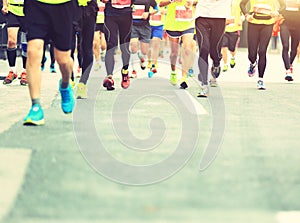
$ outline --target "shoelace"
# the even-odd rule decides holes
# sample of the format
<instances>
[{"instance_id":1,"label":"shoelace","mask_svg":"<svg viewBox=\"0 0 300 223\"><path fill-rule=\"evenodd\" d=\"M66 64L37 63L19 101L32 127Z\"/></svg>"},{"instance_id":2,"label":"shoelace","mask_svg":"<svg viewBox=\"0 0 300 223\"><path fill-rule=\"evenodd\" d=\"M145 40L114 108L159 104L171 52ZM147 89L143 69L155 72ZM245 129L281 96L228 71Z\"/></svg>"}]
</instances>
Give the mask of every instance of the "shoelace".
<instances>
[{"instance_id":1,"label":"shoelace","mask_svg":"<svg viewBox=\"0 0 300 223\"><path fill-rule=\"evenodd\" d=\"M61 93L62 98L64 102L70 102L70 95L68 90L62 90Z\"/></svg>"},{"instance_id":2,"label":"shoelace","mask_svg":"<svg viewBox=\"0 0 300 223\"><path fill-rule=\"evenodd\" d=\"M123 82L127 82L128 80L128 75L123 75Z\"/></svg>"},{"instance_id":3,"label":"shoelace","mask_svg":"<svg viewBox=\"0 0 300 223\"><path fill-rule=\"evenodd\" d=\"M21 80L26 80L26 73L22 72L24 73L21 73Z\"/></svg>"},{"instance_id":4,"label":"shoelace","mask_svg":"<svg viewBox=\"0 0 300 223\"><path fill-rule=\"evenodd\" d=\"M11 70L7 76L7 79L12 80L14 75L14 74Z\"/></svg>"}]
</instances>

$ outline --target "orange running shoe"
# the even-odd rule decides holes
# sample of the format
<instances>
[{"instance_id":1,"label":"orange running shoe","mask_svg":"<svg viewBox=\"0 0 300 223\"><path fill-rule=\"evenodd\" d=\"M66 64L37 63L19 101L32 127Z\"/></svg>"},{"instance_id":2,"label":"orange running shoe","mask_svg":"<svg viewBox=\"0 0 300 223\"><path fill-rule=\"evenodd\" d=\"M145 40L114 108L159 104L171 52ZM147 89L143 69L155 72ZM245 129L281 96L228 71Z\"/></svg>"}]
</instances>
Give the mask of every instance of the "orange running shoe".
<instances>
[{"instance_id":1,"label":"orange running shoe","mask_svg":"<svg viewBox=\"0 0 300 223\"><path fill-rule=\"evenodd\" d=\"M130 83L130 79L128 74L128 70L121 69L123 70L121 70L122 78L121 85L123 89L127 89L129 87Z\"/></svg>"},{"instance_id":2,"label":"orange running shoe","mask_svg":"<svg viewBox=\"0 0 300 223\"><path fill-rule=\"evenodd\" d=\"M28 84L27 80L27 76L26 71L23 71L21 74L20 86L21 85L26 86Z\"/></svg>"},{"instance_id":3,"label":"orange running shoe","mask_svg":"<svg viewBox=\"0 0 300 223\"><path fill-rule=\"evenodd\" d=\"M9 71L8 75L6 77L3 82L4 85L11 84L16 78L17 80L18 75L12 71Z\"/></svg>"}]
</instances>

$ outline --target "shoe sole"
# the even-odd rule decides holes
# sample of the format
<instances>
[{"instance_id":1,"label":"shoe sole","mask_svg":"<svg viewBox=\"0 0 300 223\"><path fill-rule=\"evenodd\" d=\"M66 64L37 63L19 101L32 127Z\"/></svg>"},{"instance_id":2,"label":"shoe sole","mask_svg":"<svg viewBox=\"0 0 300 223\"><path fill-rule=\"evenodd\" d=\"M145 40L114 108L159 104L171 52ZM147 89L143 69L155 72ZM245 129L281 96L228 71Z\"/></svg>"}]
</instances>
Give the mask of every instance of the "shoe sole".
<instances>
[{"instance_id":1,"label":"shoe sole","mask_svg":"<svg viewBox=\"0 0 300 223\"><path fill-rule=\"evenodd\" d=\"M25 126L38 126L46 124L45 123L44 119L38 121L34 121L34 120L29 119L23 122L24 127Z\"/></svg>"},{"instance_id":2,"label":"shoe sole","mask_svg":"<svg viewBox=\"0 0 300 223\"><path fill-rule=\"evenodd\" d=\"M203 98L207 98L209 96L207 95L203 95L199 94L197 97Z\"/></svg>"},{"instance_id":3,"label":"shoe sole","mask_svg":"<svg viewBox=\"0 0 300 223\"><path fill-rule=\"evenodd\" d=\"M188 86L186 82L185 81L180 84L180 89L184 89L188 88Z\"/></svg>"},{"instance_id":4,"label":"shoe sole","mask_svg":"<svg viewBox=\"0 0 300 223\"><path fill-rule=\"evenodd\" d=\"M103 87L107 88L108 91L116 90L115 89L113 85L115 83L111 80L107 80L104 84L103 82Z\"/></svg>"}]
</instances>

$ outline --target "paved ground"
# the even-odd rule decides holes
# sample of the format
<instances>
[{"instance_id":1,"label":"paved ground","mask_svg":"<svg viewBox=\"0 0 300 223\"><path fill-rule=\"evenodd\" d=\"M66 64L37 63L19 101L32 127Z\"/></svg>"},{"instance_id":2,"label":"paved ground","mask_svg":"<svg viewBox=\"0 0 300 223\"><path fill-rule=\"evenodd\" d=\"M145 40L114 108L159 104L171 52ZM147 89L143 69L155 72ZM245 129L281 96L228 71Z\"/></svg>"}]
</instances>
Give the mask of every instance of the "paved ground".
<instances>
[{"instance_id":1,"label":"paved ground","mask_svg":"<svg viewBox=\"0 0 300 223\"><path fill-rule=\"evenodd\" d=\"M12 161L4 156L6 150L14 151L16 163L21 148L31 151L29 164L22 167L27 174L11 181L11 185L21 184L18 193L0 203L0 209L6 208L8 214L0 217L0 222L9 223L23 223L114 222L149 222L153 223L184 222L193 222L218 223L222 222L245 223L273 223L300 222L298 211L300 207L299 197L300 191L299 165L300 157L298 150L299 143L300 121L299 76L300 64L295 63L295 83L285 83L283 65L279 54L269 54L266 75L267 91L256 91L256 78L249 78L246 74L248 62L245 50L240 48L236 67L221 75L218 89L211 89L211 96L208 100L195 97L200 89L195 78L190 78L188 90L184 91L170 85L167 80L170 70L162 58L158 72L151 80L147 79L147 71L138 71L139 78L132 81L132 86L126 91L120 89L120 79L116 79L117 91L108 92L101 88L104 70L93 72L89 84L89 99L78 101L74 115L64 115L60 109L60 98L57 91L58 74L50 74L47 69L43 75L43 106L45 110L46 125L42 127L23 127L21 120L28 110L30 105L27 87L20 87L17 82L12 86L0 86L1 105L0 110L0 164L0 181L7 179L6 174L10 165L4 164ZM215 160L204 171L199 171L200 163L214 157L214 151L221 143ZM6 62L0 61L1 70L5 70ZM150 184L146 186L131 186L125 184ZM5 205L10 198L13 205ZM0 185L2 192L6 188ZM116 159L110 159L110 155Z\"/></svg>"}]
</instances>

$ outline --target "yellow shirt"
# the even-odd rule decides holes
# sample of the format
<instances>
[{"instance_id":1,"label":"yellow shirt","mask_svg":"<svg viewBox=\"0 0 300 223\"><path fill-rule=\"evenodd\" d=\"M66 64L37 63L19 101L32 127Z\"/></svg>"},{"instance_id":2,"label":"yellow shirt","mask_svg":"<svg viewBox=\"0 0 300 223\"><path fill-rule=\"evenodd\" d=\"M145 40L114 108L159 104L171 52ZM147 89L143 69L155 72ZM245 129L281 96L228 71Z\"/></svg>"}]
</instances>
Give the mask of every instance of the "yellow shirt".
<instances>
[{"instance_id":1,"label":"yellow shirt","mask_svg":"<svg viewBox=\"0 0 300 223\"><path fill-rule=\"evenodd\" d=\"M38 1L49 4L60 4L65 3L70 1L72 0L38 0Z\"/></svg>"},{"instance_id":2,"label":"yellow shirt","mask_svg":"<svg viewBox=\"0 0 300 223\"><path fill-rule=\"evenodd\" d=\"M15 15L20 16L24 16L23 7L24 9L23 4L24 6L24 0L9 0L8 3L8 11Z\"/></svg>"},{"instance_id":3,"label":"yellow shirt","mask_svg":"<svg viewBox=\"0 0 300 223\"><path fill-rule=\"evenodd\" d=\"M242 30L242 26L241 13L240 4L241 0L232 0L231 3L231 17L226 19L230 23L226 25L225 32L235 32L239 30Z\"/></svg>"},{"instance_id":4,"label":"yellow shirt","mask_svg":"<svg viewBox=\"0 0 300 223\"><path fill-rule=\"evenodd\" d=\"M104 11L105 3L103 3L99 0L97 0L98 7L99 9L97 14L96 23L99 24L103 24L104 22Z\"/></svg>"},{"instance_id":5,"label":"yellow shirt","mask_svg":"<svg viewBox=\"0 0 300 223\"><path fill-rule=\"evenodd\" d=\"M165 30L174 31L183 31L195 27L194 16L194 10L192 9L187 12L186 11L184 6L186 2L186 0L182 0L181 2L176 2L170 3L167 7L167 11L165 25ZM186 18L183 17L188 17Z\"/></svg>"},{"instance_id":6,"label":"yellow shirt","mask_svg":"<svg viewBox=\"0 0 300 223\"><path fill-rule=\"evenodd\" d=\"M265 12L269 13L270 12L274 12L276 7L275 8L276 0L250 0L250 6L251 4L250 12L256 12L258 13L254 13L258 16L264 16L266 15ZM268 19L255 19L255 18L249 23L258 24L263 24L270 25L275 23L275 22L274 18Z\"/></svg>"}]
</instances>

